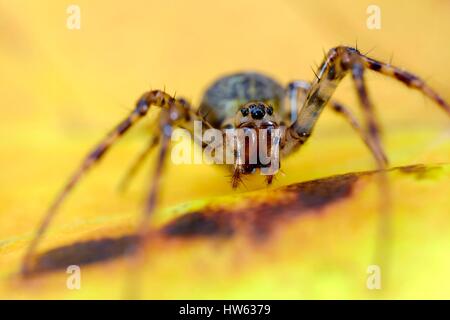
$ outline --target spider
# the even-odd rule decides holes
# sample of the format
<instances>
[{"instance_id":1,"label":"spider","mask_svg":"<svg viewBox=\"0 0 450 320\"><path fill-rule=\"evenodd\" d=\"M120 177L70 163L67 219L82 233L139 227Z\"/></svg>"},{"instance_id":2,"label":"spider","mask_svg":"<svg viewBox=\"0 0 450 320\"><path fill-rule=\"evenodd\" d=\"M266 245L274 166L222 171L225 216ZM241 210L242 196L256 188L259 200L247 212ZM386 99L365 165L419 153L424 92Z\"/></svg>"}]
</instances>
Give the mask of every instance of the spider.
<instances>
[{"instance_id":1,"label":"spider","mask_svg":"<svg viewBox=\"0 0 450 320\"><path fill-rule=\"evenodd\" d=\"M379 125L364 80L364 71L369 69L399 80L410 88L418 89L440 106L450 116L450 105L421 79L413 74L388 64L370 58L349 46L338 46L328 51L312 82L300 81L292 82L285 88L268 76L253 72L238 73L220 78L208 88L197 111L184 99L174 97L161 90L154 90L144 93L138 100L134 109L129 116L117 125L88 155L53 202L43 219L25 255L22 266L22 272L26 273L31 270L33 256L38 244L63 201L78 182L107 152L135 123L145 117L151 107L159 107L159 130L139 158L138 164L155 145L160 145L153 179L145 205L139 235L144 233L149 218L155 210L165 160L167 156L173 130L180 127L193 131L193 121L200 121L206 128L215 128L223 131L230 128L265 128L274 129L284 127L278 145L282 158L296 151L308 140L323 109L327 105L346 119L367 146L374 158L378 169L383 170L389 165L381 143ZM330 99L340 81L350 72L361 105L365 122L363 127L348 109L340 103ZM264 166L258 162L253 164L244 163L232 165L232 185L235 189L241 180L241 176L255 173ZM268 184L272 182L273 175L269 175L265 177ZM130 172L136 169L135 165Z\"/></svg>"}]
</instances>

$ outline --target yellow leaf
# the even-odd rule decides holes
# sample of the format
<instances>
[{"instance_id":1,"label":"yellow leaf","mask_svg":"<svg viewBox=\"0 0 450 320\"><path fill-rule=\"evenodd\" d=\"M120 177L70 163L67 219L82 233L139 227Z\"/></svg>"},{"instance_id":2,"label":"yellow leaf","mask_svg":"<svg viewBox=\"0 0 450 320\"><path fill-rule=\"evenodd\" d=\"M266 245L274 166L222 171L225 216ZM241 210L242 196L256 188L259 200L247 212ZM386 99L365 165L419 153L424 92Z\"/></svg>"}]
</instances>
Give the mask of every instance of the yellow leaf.
<instances>
[{"instance_id":1,"label":"yellow leaf","mask_svg":"<svg viewBox=\"0 0 450 320\"><path fill-rule=\"evenodd\" d=\"M357 42L363 52L375 47L369 56L394 63L423 77L449 102L450 74L444 64L450 55L448 36L450 11L446 2L404 4L385 0L376 1L381 9L381 30L369 30L366 26L367 3L350 1L200 1L193 3L180 0L170 2L134 0L116 6L107 1L80 1L81 29L67 30L67 3L19 1L0 3L0 151L0 298L122 298L131 280L129 263L120 254L132 241L150 175L141 174L127 195L119 196L114 189L125 164L148 138L150 120L132 131L73 193L40 246L34 276L24 280L18 276L21 259L50 201L87 150L129 111L139 94L157 87L187 98L197 105L206 86L218 76L238 70L254 69L266 72L285 83L294 79L312 80L311 65L322 58L322 49ZM143 298L449 298L449 180L450 146L448 119L433 103L423 101L421 95L392 80L367 72L367 85L383 126L384 142L393 168L424 162L425 166L394 170L389 175L392 186L392 236L388 243L388 270L381 269L386 289L367 290L367 270L376 256L378 195L374 174L343 174L371 170L372 162L362 143L342 120L325 110L310 141L300 151L282 163L282 172L272 189L266 189L259 178L245 182L251 192L231 190L224 172L207 165L178 166L168 163L158 210L149 228L153 231L140 272ZM358 111L353 84L345 79L336 92L336 98ZM67 286L67 263L81 264L81 290L69 290Z\"/></svg>"}]
</instances>

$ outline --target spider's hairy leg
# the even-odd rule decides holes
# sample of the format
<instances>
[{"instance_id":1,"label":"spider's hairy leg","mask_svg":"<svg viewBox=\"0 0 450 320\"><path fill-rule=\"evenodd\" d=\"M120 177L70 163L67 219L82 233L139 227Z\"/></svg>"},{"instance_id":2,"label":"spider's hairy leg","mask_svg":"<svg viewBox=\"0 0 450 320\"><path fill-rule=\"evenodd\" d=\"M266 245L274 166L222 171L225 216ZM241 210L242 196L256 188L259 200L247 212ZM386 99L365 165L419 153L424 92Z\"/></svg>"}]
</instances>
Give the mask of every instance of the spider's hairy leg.
<instances>
[{"instance_id":1,"label":"spider's hairy leg","mask_svg":"<svg viewBox=\"0 0 450 320\"><path fill-rule=\"evenodd\" d=\"M299 109L303 104L305 99L306 99L306 95L311 86L309 82L301 80L297 80L289 83L285 89L286 95L288 99L288 103L286 104L289 108L284 112L286 117L289 117L289 123L294 122L297 118L298 113Z\"/></svg>"},{"instance_id":2,"label":"spider's hairy leg","mask_svg":"<svg viewBox=\"0 0 450 320\"><path fill-rule=\"evenodd\" d=\"M373 145L366 135L362 127L359 122L351 111L341 103L334 100L331 100L329 104L336 113L344 117L347 121L352 127L359 136L375 158L377 157L377 152L380 152L383 160L386 166L388 163L388 159L386 155L383 150L377 150Z\"/></svg>"},{"instance_id":3,"label":"spider's hairy leg","mask_svg":"<svg viewBox=\"0 0 450 320\"><path fill-rule=\"evenodd\" d=\"M427 96L438 104L446 113L450 115L450 104L443 99L439 94L426 84L424 80L421 79L417 76L409 72L396 67L389 64L384 63L362 55L360 55L361 60L364 66L367 68L396 79L400 81L409 87L419 90Z\"/></svg>"},{"instance_id":4,"label":"spider's hairy leg","mask_svg":"<svg viewBox=\"0 0 450 320\"><path fill-rule=\"evenodd\" d=\"M384 282L388 284L388 273L389 251L388 244L391 238L391 224L390 220L391 210L391 192L386 170L386 165L381 159L377 157L377 168L379 171L377 182L380 196L379 209L379 218L377 230L378 235L377 238L376 250L374 258L378 265L382 266L384 270ZM366 132L369 139L369 143L373 145L377 151L382 152L383 150L380 139L380 132L378 123L374 114L373 106L369 98L364 79L364 66L358 61L351 63L351 72L361 105L363 109L366 120Z\"/></svg>"},{"instance_id":5,"label":"spider's hairy leg","mask_svg":"<svg viewBox=\"0 0 450 320\"><path fill-rule=\"evenodd\" d=\"M163 174L164 164L170 144L172 133L175 127L182 127L190 132L194 137L194 142L199 142L195 140L194 127L194 122L199 121L203 125L209 128L212 128L210 124L200 116L193 112L191 107L186 100L181 98L171 100L168 109L161 110L160 121L160 148L156 163L150 191L145 206L143 218L140 227L139 233L141 236L145 236L147 229L147 223L157 204L157 199ZM179 115L180 107L183 112L180 118L177 114Z\"/></svg>"},{"instance_id":6,"label":"spider's hairy leg","mask_svg":"<svg viewBox=\"0 0 450 320\"><path fill-rule=\"evenodd\" d=\"M287 155L295 150L305 143L311 134L315 124L319 117L323 109L331 97L344 74L339 62L339 56L336 50L332 49L325 58L322 64L319 68L319 71L307 90L306 98L302 97L303 103L297 111L297 117L286 130L284 134L284 138L280 150L283 155ZM291 95L295 94L296 90L301 89L301 86L296 86L296 88L292 88Z\"/></svg>"},{"instance_id":7,"label":"spider's hairy leg","mask_svg":"<svg viewBox=\"0 0 450 320\"><path fill-rule=\"evenodd\" d=\"M159 192L163 173L164 165L167 155L168 150L170 143L171 135L173 130L173 126L169 115L170 111L163 110L161 116L161 128L160 147L153 176L149 193L145 204L142 221L141 221L138 233L142 238L145 234L147 230L147 223L157 204L157 199Z\"/></svg>"},{"instance_id":8,"label":"spider's hairy leg","mask_svg":"<svg viewBox=\"0 0 450 320\"><path fill-rule=\"evenodd\" d=\"M282 154L288 154L304 143L310 135L324 107L330 99L340 81L350 71L364 115L365 121L364 133L368 140L369 145L373 148L377 167L380 171L379 180L379 189L382 196L380 211L379 241L378 254L387 250L384 245L389 238L390 232L388 217L390 209L390 196L389 185L385 171L386 165L383 155L384 154L380 138L380 130L373 106L369 98L363 76L365 68L371 69L393 77L401 81L410 87L420 90L442 107L446 112L450 114L450 106L440 96L416 76L391 66L366 57L353 48L341 46L330 50L319 69L316 77L312 83L306 99L298 113L297 119L286 131L282 147ZM387 261L384 253L382 261Z\"/></svg>"},{"instance_id":9,"label":"spider's hairy leg","mask_svg":"<svg viewBox=\"0 0 450 320\"><path fill-rule=\"evenodd\" d=\"M369 142L375 150L375 157L377 164L378 169L382 170L386 168L386 164L382 156L384 154L383 149L381 143L380 131L380 127L374 111L373 104L369 98L366 86L363 78L364 68L362 64L358 62L352 62L351 69L352 78L355 85L365 118L366 122L366 134L369 140Z\"/></svg>"},{"instance_id":10,"label":"spider's hairy leg","mask_svg":"<svg viewBox=\"0 0 450 320\"><path fill-rule=\"evenodd\" d=\"M167 109L174 100L171 96L160 90L146 92L137 102L135 108L126 119L121 122L93 149L87 156L54 200L42 220L35 235L26 251L22 265L22 274L26 274L31 270L32 264L32 259L38 244L55 216L64 200L88 170L103 157L114 143L120 139L133 125L145 116L152 105ZM180 112L184 106L180 106Z\"/></svg>"},{"instance_id":11,"label":"spider's hairy leg","mask_svg":"<svg viewBox=\"0 0 450 320\"><path fill-rule=\"evenodd\" d=\"M194 142L201 144L200 141L195 140L194 127L194 121L199 121L203 125L209 128L213 127L208 122L199 115L193 112L189 104L183 99L175 99L171 101L168 109L163 109L159 119L160 133L159 137L160 143L159 153L158 153L149 191L145 204L141 220L138 225L137 234L137 241L130 250L133 256L130 262L133 269L130 273L131 278L128 284L128 298L133 297L138 297L140 288L139 281L139 267L145 257L145 247L151 233L148 232L148 227L149 221L157 205L163 179L164 167L169 149L174 128L181 127L189 131L194 136ZM177 118L176 114L181 106L186 111L182 118Z\"/></svg>"},{"instance_id":12,"label":"spider's hairy leg","mask_svg":"<svg viewBox=\"0 0 450 320\"><path fill-rule=\"evenodd\" d=\"M139 154L133 162L127 171L122 179L119 184L119 191L124 192L128 187L130 183L135 176L142 167L142 165L148 157L150 153L158 143L160 138L158 134L154 134L150 139L145 147ZM194 133L193 120L197 120L209 128L213 127L208 123L200 116L193 112L192 107L186 99L182 98L178 98L174 101L184 106L182 108L188 112L182 124L182 127L190 132L192 136L197 137ZM200 142L200 146L203 147L201 143Z\"/></svg>"},{"instance_id":13,"label":"spider's hairy leg","mask_svg":"<svg viewBox=\"0 0 450 320\"><path fill-rule=\"evenodd\" d=\"M351 72L365 120L365 126L361 136L367 139L367 143L375 158L377 168L380 172L378 184L381 197L380 202L379 242L376 255L384 264L386 261L386 248L385 243L390 237L389 219L390 205L390 194L388 180L385 172L386 164L384 153L381 143L379 125L371 102L368 95L363 76L364 68L360 53L356 49L342 46L331 49L320 67L316 77L312 83L306 99L302 107L299 111L297 119L286 131L285 136L285 149L284 154L288 153L292 150L301 145L308 139L324 107L328 103L338 84L347 73ZM338 108L339 112L344 109Z\"/></svg>"},{"instance_id":14,"label":"spider's hairy leg","mask_svg":"<svg viewBox=\"0 0 450 320\"><path fill-rule=\"evenodd\" d=\"M375 158L379 155L387 165L388 161L387 158L383 151L384 150L377 150L369 140L358 121L351 111L342 104L334 100L330 100L329 103L333 111L342 116L352 127L363 141ZM297 80L288 84L286 91L286 94L289 100L289 111L284 113L291 118L291 122L296 120L299 107L304 103L311 85L310 83L302 80Z\"/></svg>"},{"instance_id":15,"label":"spider's hairy leg","mask_svg":"<svg viewBox=\"0 0 450 320\"><path fill-rule=\"evenodd\" d=\"M160 137L156 135L151 137L150 140L142 151L140 152L131 165L120 182L118 188L120 192L125 192L129 185L132 180L140 169L150 153L158 143Z\"/></svg>"},{"instance_id":16,"label":"spider's hairy leg","mask_svg":"<svg viewBox=\"0 0 450 320\"><path fill-rule=\"evenodd\" d=\"M302 107L298 112L298 116L295 122L286 130L282 154L287 154L291 152L307 141L324 107L329 101L337 86L350 69L353 75L361 69L363 73L362 63L359 59L360 55L355 49L347 47L337 47L330 50L328 54L319 68L317 76L312 82ZM368 139L370 149L373 151L378 168L381 169L385 167L385 157L381 145L379 134L379 127L371 104L368 98L364 84L358 75L355 80L358 90L361 103L365 114L366 124L364 139Z\"/></svg>"}]
</instances>

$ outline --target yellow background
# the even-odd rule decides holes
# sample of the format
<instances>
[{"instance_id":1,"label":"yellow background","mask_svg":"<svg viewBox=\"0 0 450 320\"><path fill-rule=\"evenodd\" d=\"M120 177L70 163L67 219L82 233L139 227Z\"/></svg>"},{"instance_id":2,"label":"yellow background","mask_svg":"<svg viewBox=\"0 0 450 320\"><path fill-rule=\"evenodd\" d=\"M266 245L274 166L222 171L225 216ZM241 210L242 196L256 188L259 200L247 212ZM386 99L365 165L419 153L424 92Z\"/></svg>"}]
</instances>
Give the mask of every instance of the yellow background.
<instances>
[{"instance_id":1,"label":"yellow background","mask_svg":"<svg viewBox=\"0 0 450 320\"><path fill-rule=\"evenodd\" d=\"M263 71L285 83L294 79L313 79L311 68L321 63L322 51L341 44L354 45L356 41L362 52L371 50L370 56L402 67L421 76L449 102L450 2L441 0L429 1L243 1L14 1L0 0L0 258L1 296L5 298L120 297L119 283L110 291L99 283L90 291L75 292L59 288L55 279L42 280L34 290L27 287L13 288L11 282L12 274L17 270L20 257L39 221L53 197L85 154L105 133L128 113L138 96L146 90L160 88L187 98L195 105L199 103L203 91L212 80L225 73L249 69ZM139 205L151 177L145 169L125 196L116 194L116 185L135 153L146 143L149 127L145 123L131 133L82 184L65 205L42 249L101 233L105 224L131 227L139 214ZM420 163L448 163L450 158L448 118L438 107L421 95L392 80L368 72L367 83L384 128L385 143L392 166ZM370 156L348 125L329 111L325 111L308 145L281 165L284 174L278 177L275 186L336 174L374 168ZM191 200L232 193L226 171L208 166L174 166L169 164L160 206L164 208ZM151 292L147 297L255 297L297 298L368 297L339 282L327 281L320 274L321 287L309 292L263 290L256 282L241 288L229 288L223 291L177 291L174 279L158 282L166 291ZM334 96L358 112L358 106L352 83L346 78ZM367 6L375 3L381 7L381 30L370 30L366 28ZM68 4L80 5L81 13L81 30L69 30L66 26ZM255 178L246 183L249 189L264 188L263 179ZM181 257L174 256L173 269L180 258L189 266L190 256L186 253ZM420 283L411 294L415 298L422 295ZM449 298L450 292L445 290L434 295ZM407 292L401 291L392 297L408 296ZM434 249L441 248L439 239ZM449 220L441 222L448 228Z\"/></svg>"}]
</instances>

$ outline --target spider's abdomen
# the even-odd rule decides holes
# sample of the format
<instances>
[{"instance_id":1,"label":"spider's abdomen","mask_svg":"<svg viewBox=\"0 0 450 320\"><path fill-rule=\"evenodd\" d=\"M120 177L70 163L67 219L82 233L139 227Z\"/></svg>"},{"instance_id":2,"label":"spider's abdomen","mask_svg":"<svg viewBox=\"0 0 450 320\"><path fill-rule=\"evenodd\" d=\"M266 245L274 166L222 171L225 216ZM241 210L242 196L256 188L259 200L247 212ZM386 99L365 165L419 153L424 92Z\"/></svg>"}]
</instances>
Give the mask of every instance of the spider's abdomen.
<instances>
[{"instance_id":1,"label":"spider's abdomen","mask_svg":"<svg viewBox=\"0 0 450 320\"><path fill-rule=\"evenodd\" d=\"M198 112L214 127L220 128L226 119L234 116L241 106L251 101L261 101L266 103L272 105L275 112L279 112L284 99L284 89L280 84L271 78L262 74L254 72L242 72L223 77L214 82L207 90L204 95Z\"/></svg>"}]
</instances>

